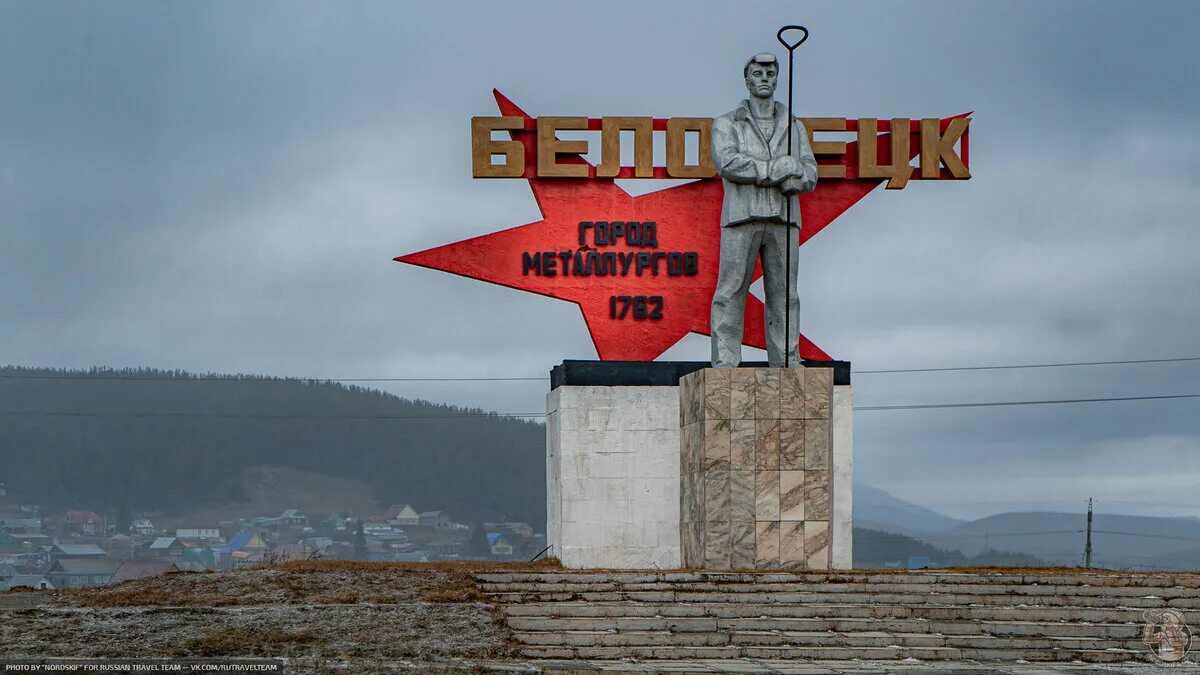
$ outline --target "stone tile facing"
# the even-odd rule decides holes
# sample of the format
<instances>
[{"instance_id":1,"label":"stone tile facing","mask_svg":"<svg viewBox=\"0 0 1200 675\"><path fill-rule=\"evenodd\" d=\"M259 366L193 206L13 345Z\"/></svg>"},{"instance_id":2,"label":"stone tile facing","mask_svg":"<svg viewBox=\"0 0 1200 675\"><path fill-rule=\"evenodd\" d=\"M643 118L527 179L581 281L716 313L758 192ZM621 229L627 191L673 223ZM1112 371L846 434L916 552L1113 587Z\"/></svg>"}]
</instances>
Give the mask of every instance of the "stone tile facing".
<instances>
[{"instance_id":1,"label":"stone tile facing","mask_svg":"<svg viewBox=\"0 0 1200 675\"><path fill-rule=\"evenodd\" d=\"M746 420L736 419L730 421L731 454L730 459L732 469L756 469L756 420Z\"/></svg>"},{"instance_id":2,"label":"stone tile facing","mask_svg":"<svg viewBox=\"0 0 1200 675\"><path fill-rule=\"evenodd\" d=\"M701 553L703 549L700 538L700 534L703 528L702 523L692 522L688 522L680 524L680 536L682 567L689 567L695 566L697 561L701 559Z\"/></svg>"},{"instance_id":3,"label":"stone tile facing","mask_svg":"<svg viewBox=\"0 0 1200 675\"><path fill-rule=\"evenodd\" d=\"M780 376L779 369L765 368L753 368L755 378L754 382L755 390L755 419L779 420L780 388Z\"/></svg>"},{"instance_id":4,"label":"stone tile facing","mask_svg":"<svg viewBox=\"0 0 1200 675\"><path fill-rule=\"evenodd\" d=\"M720 460L705 460L703 473L704 491L704 522L728 521L730 514L730 471L727 463Z\"/></svg>"},{"instance_id":5,"label":"stone tile facing","mask_svg":"<svg viewBox=\"0 0 1200 675\"><path fill-rule=\"evenodd\" d=\"M805 419L829 419L833 384L833 372L831 368L814 368L805 370Z\"/></svg>"},{"instance_id":6,"label":"stone tile facing","mask_svg":"<svg viewBox=\"0 0 1200 675\"><path fill-rule=\"evenodd\" d=\"M760 569L777 569L780 565L780 523L776 521L760 522L755 523L756 544L755 559L755 568Z\"/></svg>"},{"instance_id":7,"label":"stone tile facing","mask_svg":"<svg viewBox=\"0 0 1200 675\"><path fill-rule=\"evenodd\" d=\"M695 481L698 474L685 470L681 466L680 487L680 521L681 525L698 522L698 511L696 497L703 493L695 487Z\"/></svg>"},{"instance_id":8,"label":"stone tile facing","mask_svg":"<svg viewBox=\"0 0 1200 675\"><path fill-rule=\"evenodd\" d=\"M729 517L731 521L753 521L755 517L755 471L751 469L738 469L730 471L730 504Z\"/></svg>"},{"instance_id":9,"label":"stone tile facing","mask_svg":"<svg viewBox=\"0 0 1200 675\"><path fill-rule=\"evenodd\" d=\"M706 522L704 542L704 567L711 569L730 569L731 559L731 524L727 521Z\"/></svg>"},{"instance_id":10,"label":"stone tile facing","mask_svg":"<svg viewBox=\"0 0 1200 675\"><path fill-rule=\"evenodd\" d=\"M811 520L804 523L804 553L807 569L814 570L821 570L828 569L830 538L829 521L821 521Z\"/></svg>"},{"instance_id":11,"label":"stone tile facing","mask_svg":"<svg viewBox=\"0 0 1200 675\"><path fill-rule=\"evenodd\" d=\"M760 471L779 470L780 466L779 438L779 419L756 419L755 424L755 468Z\"/></svg>"},{"instance_id":12,"label":"stone tile facing","mask_svg":"<svg viewBox=\"0 0 1200 675\"><path fill-rule=\"evenodd\" d=\"M680 393L680 427L699 421L703 419L703 400L702 396L704 376L708 368L688 375L680 379L679 385Z\"/></svg>"},{"instance_id":13,"label":"stone tile facing","mask_svg":"<svg viewBox=\"0 0 1200 675\"><path fill-rule=\"evenodd\" d=\"M826 420L807 420L804 425L803 454L802 468L809 470L827 470L830 466L829 456L831 451L830 432L830 423Z\"/></svg>"},{"instance_id":14,"label":"stone tile facing","mask_svg":"<svg viewBox=\"0 0 1200 675\"><path fill-rule=\"evenodd\" d=\"M805 457L806 448L805 444L806 424L804 420L798 419L779 419L779 453L780 459L779 466L780 470L802 470L806 468Z\"/></svg>"},{"instance_id":15,"label":"stone tile facing","mask_svg":"<svg viewBox=\"0 0 1200 675\"><path fill-rule=\"evenodd\" d=\"M703 434L704 456L705 460L723 460L727 465L730 461L731 441L729 420L706 420L702 422Z\"/></svg>"},{"instance_id":16,"label":"stone tile facing","mask_svg":"<svg viewBox=\"0 0 1200 675\"><path fill-rule=\"evenodd\" d=\"M704 374L704 408L703 413L706 420L730 420L731 408L730 400L731 378L731 369L705 369Z\"/></svg>"},{"instance_id":17,"label":"stone tile facing","mask_svg":"<svg viewBox=\"0 0 1200 675\"><path fill-rule=\"evenodd\" d=\"M802 368L788 369L750 368L701 370L680 380L680 476L681 556L685 567L716 569L828 569L831 561L831 494L832 450L831 438L832 368Z\"/></svg>"},{"instance_id":18,"label":"stone tile facing","mask_svg":"<svg viewBox=\"0 0 1200 675\"><path fill-rule=\"evenodd\" d=\"M805 372L809 369L803 368L780 369L780 411L779 415L780 419L801 419L805 418L804 392Z\"/></svg>"},{"instance_id":19,"label":"stone tile facing","mask_svg":"<svg viewBox=\"0 0 1200 675\"><path fill-rule=\"evenodd\" d=\"M830 519L829 471L806 471L803 478L804 514L808 519L826 521Z\"/></svg>"},{"instance_id":20,"label":"stone tile facing","mask_svg":"<svg viewBox=\"0 0 1200 675\"><path fill-rule=\"evenodd\" d=\"M779 491L780 497L780 507L779 520L784 521L804 521L806 504L805 495L805 471L779 471L780 485Z\"/></svg>"},{"instance_id":21,"label":"stone tile facing","mask_svg":"<svg viewBox=\"0 0 1200 675\"><path fill-rule=\"evenodd\" d=\"M755 473L755 521L780 521L780 476L778 471L761 471Z\"/></svg>"},{"instance_id":22,"label":"stone tile facing","mask_svg":"<svg viewBox=\"0 0 1200 675\"><path fill-rule=\"evenodd\" d=\"M786 569L804 569L808 563L804 551L804 540L805 522L780 522L780 567Z\"/></svg>"},{"instance_id":23,"label":"stone tile facing","mask_svg":"<svg viewBox=\"0 0 1200 675\"><path fill-rule=\"evenodd\" d=\"M730 563L731 569L754 569L756 564L756 525L754 521L735 521L731 523L731 550Z\"/></svg>"},{"instance_id":24,"label":"stone tile facing","mask_svg":"<svg viewBox=\"0 0 1200 675\"><path fill-rule=\"evenodd\" d=\"M750 420L755 419L755 394L756 390L755 383L756 378L754 369L740 368L731 370L731 419Z\"/></svg>"}]
</instances>

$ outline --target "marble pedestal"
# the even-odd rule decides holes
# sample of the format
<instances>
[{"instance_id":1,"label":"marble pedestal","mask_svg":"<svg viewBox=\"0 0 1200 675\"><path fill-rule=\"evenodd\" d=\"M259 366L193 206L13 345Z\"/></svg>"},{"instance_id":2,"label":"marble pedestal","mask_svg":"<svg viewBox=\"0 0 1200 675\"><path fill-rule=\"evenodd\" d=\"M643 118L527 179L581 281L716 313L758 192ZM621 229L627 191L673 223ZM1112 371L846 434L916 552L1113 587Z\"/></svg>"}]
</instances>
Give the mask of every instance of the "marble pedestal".
<instances>
[{"instance_id":1,"label":"marble pedestal","mask_svg":"<svg viewBox=\"0 0 1200 675\"><path fill-rule=\"evenodd\" d=\"M702 369L680 379L680 537L682 567L713 569L850 569L851 553L852 397L849 384L835 387L833 367L808 367L787 369L746 367L734 369Z\"/></svg>"},{"instance_id":2,"label":"marble pedestal","mask_svg":"<svg viewBox=\"0 0 1200 675\"><path fill-rule=\"evenodd\" d=\"M851 406L849 362L823 362L785 373L778 369L748 367L718 372L699 362L627 362L565 361L551 373L551 390L547 397L547 540L551 555L570 568L672 569L681 567L850 569L851 563ZM712 480L712 519L696 505L709 506L703 487ZM702 451L713 453L708 473ZM808 453L806 443L827 450Z\"/></svg>"}]
</instances>

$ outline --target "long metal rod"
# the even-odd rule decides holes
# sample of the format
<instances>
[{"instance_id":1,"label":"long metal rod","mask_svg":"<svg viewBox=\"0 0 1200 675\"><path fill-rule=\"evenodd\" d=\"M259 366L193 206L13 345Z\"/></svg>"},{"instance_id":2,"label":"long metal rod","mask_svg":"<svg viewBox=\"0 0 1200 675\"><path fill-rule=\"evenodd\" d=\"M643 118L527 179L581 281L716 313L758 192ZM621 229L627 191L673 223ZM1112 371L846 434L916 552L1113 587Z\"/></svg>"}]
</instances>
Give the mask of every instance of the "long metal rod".
<instances>
[{"instance_id":1,"label":"long metal rod","mask_svg":"<svg viewBox=\"0 0 1200 675\"><path fill-rule=\"evenodd\" d=\"M786 204L785 231L786 235L785 254L785 312L785 369L790 367L791 338L790 315L790 303L791 287L793 282L790 264L792 251L791 240L791 213L792 199L790 195L785 194ZM789 66L787 148L789 158L792 152L793 105L794 61L794 51L789 48Z\"/></svg>"},{"instance_id":2,"label":"long metal rod","mask_svg":"<svg viewBox=\"0 0 1200 675\"><path fill-rule=\"evenodd\" d=\"M788 51L789 62L788 79L787 153L790 158L792 151L792 134L794 122L793 107L794 61L794 52L808 37L808 31L804 26L789 25L781 28L777 34L777 39ZM790 368L790 355L793 339L791 334L790 317L790 299L793 281L790 265L792 252L791 239L791 213L792 197L785 194L785 231L786 237L785 252L785 296L783 300L785 307L785 328L784 343L785 353L784 368ZM787 43L783 35L788 30L801 30L804 36L794 44Z\"/></svg>"}]
</instances>

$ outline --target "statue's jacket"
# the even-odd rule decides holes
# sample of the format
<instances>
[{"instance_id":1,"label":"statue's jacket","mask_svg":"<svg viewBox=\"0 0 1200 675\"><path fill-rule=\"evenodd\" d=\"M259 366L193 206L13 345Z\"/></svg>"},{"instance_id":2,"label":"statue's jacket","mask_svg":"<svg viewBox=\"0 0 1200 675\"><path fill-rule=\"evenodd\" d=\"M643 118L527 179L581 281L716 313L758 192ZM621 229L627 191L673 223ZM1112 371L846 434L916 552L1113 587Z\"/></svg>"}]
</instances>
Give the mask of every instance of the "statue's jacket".
<instances>
[{"instance_id":1,"label":"statue's jacket","mask_svg":"<svg viewBox=\"0 0 1200 675\"><path fill-rule=\"evenodd\" d=\"M753 119L748 101L744 100L735 110L714 119L712 127L712 151L714 163L723 181L724 197L721 218L722 227L753 221L786 222L785 196L777 185L771 185L768 178L772 161L787 155L787 127L777 121L787 119L788 113L783 103L775 102L775 128L770 138L765 138ZM792 119L792 154L803 168L800 193L812 191L817 181L817 166L804 125L797 119ZM800 225L799 194L793 194L790 223Z\"/></svg>"}]
</instances>

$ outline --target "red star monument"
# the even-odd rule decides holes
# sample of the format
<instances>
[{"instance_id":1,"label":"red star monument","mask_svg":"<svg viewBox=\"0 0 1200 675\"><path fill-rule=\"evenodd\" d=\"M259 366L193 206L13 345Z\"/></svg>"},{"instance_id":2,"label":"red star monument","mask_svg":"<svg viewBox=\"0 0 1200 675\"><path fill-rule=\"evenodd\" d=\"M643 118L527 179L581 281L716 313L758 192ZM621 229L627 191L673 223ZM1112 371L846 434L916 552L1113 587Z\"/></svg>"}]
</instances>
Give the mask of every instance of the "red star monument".
<instances>
[{"instance_id":1,"label":"red star monument","mask_svg":"<svg viewBox=\"0 0 1200 675\"><path fill-rule=\"evenodd\" d=\"M575 303L580 307L600 360L654 360L690 332L709 335L709 308L717 280L723 187L719 178L700 180L633 197L610 179L527 178L542 215L542 220L395 258L399 262L448 272ZM695 276L670 276L663 271L598 276L530 274L523 264L523 255L534 252L551 255L598 250L588 242L580 243L580 222L601 221L655 222L660 250L696 252L698 263ZM801 246L886 179L857 179L820 181L813 192L801 196ZM613 318L612 296L662 296L661 319ZM744 344L765 349L763 303L750 293L746 303ZM828 361L831 357L801 334L799 352L804 359ZM524 145L526 158L536 157L536 131L518 130L509 133ZM530 116L498 92L493 91L502 116ZM599 250L623 253L646 251L621 241ZM877 134L879 157L889 154L890 134ZM856 158L856 143L848 143L841 164ZM587 163L579 155L560 155L560 163ZM912 140L910 159L919 153L919 142ZM753 273L756 280L761 276L761 267Z\"/></svg>"}]
</instances>

